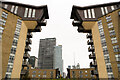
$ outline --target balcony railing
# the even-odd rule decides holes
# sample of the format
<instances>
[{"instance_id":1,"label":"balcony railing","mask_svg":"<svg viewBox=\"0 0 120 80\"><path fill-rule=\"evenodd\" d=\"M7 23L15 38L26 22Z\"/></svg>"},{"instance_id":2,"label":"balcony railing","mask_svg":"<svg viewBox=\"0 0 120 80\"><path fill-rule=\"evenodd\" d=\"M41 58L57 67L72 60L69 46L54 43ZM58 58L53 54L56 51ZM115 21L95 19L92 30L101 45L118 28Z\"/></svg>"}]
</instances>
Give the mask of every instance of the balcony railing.
<instances>
[{"instance_id":1,"label":"balcony railing","mask_svg":"<svg viewBox=\"0 0 120 80\"><path fill-rule=\"evenodd\" d=\"M27 37L29 38L32 38L33 36L33 34L31 33L27 33Z\"/></svg>"},{"instance_id":2,"label":"balcony railing","mask_svg":"<svg viewBox=\"0 0 120 80\"><path fill-rule=\"evenodd\" d=\"M25 48L26 51L31 51L31 48L28 44Z\"/></svg>"},{"instance_id":3,"label":"balcony railing","mask_svg":"<svg viewBox=\"0 0 120 80\"><path fill-rule=\"evenodd\" d=\"M23 61L22 65L24 66L28 66L30 64L26 61Z\"/></svg>"},{"instance_id":4,"label":"balcony railing","mask_svg":"<svg viewBox=\"0 0 120 80\"><path fill-rule=\"evenodd\" d=\"M90 52L94 52L94 46L89 46L88 51Z\"/></svg>"},{"instance_id":5,"label":"balcony railing","mask_svg":"<svg viewBox=\"0 0 120 80\"><path fill-rule=\"evenodd\" d=\"M92 34L90 33L89 32L86 36L86 38L92 38Z\"/></svg>"},{"instance_id":6,"label":"balcony railing","mask_svg":"<svg viewBox=\"0 0 120 80\"><path fill-rule=\"evenodd\" d=\"M32 44L32 40L30 39L26 39L26 44Z\"/></svg>"},{"instance_id":7,"label":"balcony railing","mask_svg":"<svg viewBox=\"0 0 120 80\"><path fill-rule=\"evenodd\" d=\"M25 59L30 58L30 54L28 53L24 53L23 59L24 58Z\"/></svg>"},{"instance_id":8,"label":"balcony railing","mask_svg":"<svg viewBox=\"0 0 120 80\"><path fill-rule=\"evenodd\" d=\"M95 58L95 53L93 53L89 55L89 59L95 59L96 57Z\"/></svg>"},{"instance_id":9,"label":"balcony railing","mask_svg":"<svg viewBox=\"0 0 120 80\"><path fill-rule=\"evenodd\" d=\"M89 45L93 45L93 40L88 40L87 43Z\"/></svg>"},{"instance_id":10,"label":"balcony railing","mask_svg":"<svg viewBox=\"0 0 120 80\"><path fill-rule=\"evenodd\" d=\"M39 26L46 26L47 22L47 20L43 20L45 21L41 21L39 24Z\"/></svg>"},{"instance_id":11,"label":"balcony railing","mask_svg":"<svg viewBox=\"0 0 120 80\"><path fill-rule=\"evenodd\" d=\"M94 75L98 76L98 71L97 70L93 70L92 69L91 74Z\"/></svg>"},{"instance_id":12,"label":"balcony railing","mask_svg":"<svg viewBox=\"0 0 120 80\"><path fill-rule=\"evenodd\" d=\"M79 21L75 21L75 19L72 23L73 26L80 26L81 24L81 22Z\"/></svg>"},{"instance_id":13,"label":"balcony railing","mask_svg":"<svg viewBox=\"0 0 120 80\"><path fill-rule=\"evenodd\" d=\"M21 70L21 75L25 75L28 71L29 70Z\"/></svg>"},{"instance_id":14,"label":"balcony railing","mask_svg":"<svg viewBox=\"0 0 120 80\"><path fill-rule=\"evenodd\" d=\"M90 67L97 67L97 65L96 61L94 62L90 62Z\"/></svg>"}]
</instances>

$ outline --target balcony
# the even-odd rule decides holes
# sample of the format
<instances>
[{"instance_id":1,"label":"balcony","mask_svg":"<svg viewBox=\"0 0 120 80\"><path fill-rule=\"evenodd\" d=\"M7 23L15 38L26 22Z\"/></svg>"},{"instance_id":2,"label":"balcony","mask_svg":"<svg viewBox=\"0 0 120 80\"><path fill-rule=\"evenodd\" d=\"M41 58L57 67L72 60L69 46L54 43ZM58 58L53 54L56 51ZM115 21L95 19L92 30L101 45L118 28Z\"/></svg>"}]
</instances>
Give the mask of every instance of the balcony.
<instances>
[{"instance_id":1,"label":"balcony","mask_svg":"<svg viewBox=\"0 0 120 80\"><path fill-rule=\"evenodd\" d=\"M95 58L95 53L93 53L89 55L89 59L95 59L96 57Z\"/></svg>"},{"instance_id":2,"label":"balcony","mask_svg":"<svg viewBox=\"0 0 120 80\"><path fill-rule=\"evenodd\" d=\"M90 33L86 35L86 38L92 38L92 34Z\"/></svg>"},{"instance_id":3,"label":"balcony","mask_svg":"<svg viewBox=\"0 0 120 80\"><path fill-rule=\"evenodd\" d=\"M89 46L88 51L90 52L94 52L94 46Z\"/></svg>"},{"instance_id":4,"label":"balcony","mask_svg":"<svg viewBox=\"0 0 120 80\"><path fill-rule=\"evenodd\" d=\"M25 51L31 51L31 47L28 45L25 47Z\"/></svg>"},{"instance_id":5,"label":"balcony","mask_svg":"<svg viewBox=\"0 0 120 80\"><path fill-rule=\"evenodd\" d=\"M87 45L93 45L93 40L88 40L87 43Z\"/></svg>"},{"instance_id":6,"label":"balcony","mask_svg":"<svg viewBox=\"0 0 120 80\"><path fill-rule=\"evenodd\" d=\"M75 19L72 23L73 26L80 26L81 24L81 22L79 21L75 21Z\"/></svg>"},{"instance_id":7,"label":"balcony","mask_svg":"<svg viewBox=\"0 0 120 80\"><path fill-rule=\"evenodd\" d=\"M98 71L97 70L93 70L92 69L91 74L94 75L98 76Z\"/></svg>"},{"instance_id":8,"label":"balcony","mask_svg":"<svg viewBox=\"0 0 120 80\"><path fill-rule=\"evenodd\" d=\"M33 34L31 33L27 33L27 37L29 38L32 38L33 36Z\"/></svg>"},{"instance_id":9,"label":"balcony","mask_svg":"<svg viewBox=\"0 0 120 80\"><path fill-rule=\"evenodd\" d=\"M28 70L21 70L21 75L23 75L27 74Z\"/></svg>"},{"instance_id":10,"label":"balcony","mask_svg":"<svg viewBox=\"0 0 120 80\"><path fill-rule=\"evenodd\" d=\"M22 66L28 66L30 64L26 61L23 61Z\"/></svg>"},{"instance_id":11,"label":"balcony","mask_svg":"<svg viewBox=\"0 0 120 80\"><path fill-rule=\"evenodd\" d=\"M32 40L30 39L26 39L26 44L32 44Z\"/></svg>"},{"instance_id":12,"label":"balcony","mask_svg":"<svg viewBox=\"0 0 120 80\"><path fill-rule=\"evenodd\" d=\"M47 20L43 20L45 21L41 21L40 23L37 24L40 26L46 26L47 22Z\"/></svg>"},{"instance_id":13,"label":"balcony","mask_svg":"<svg viewBox=\"0 0 120 80\"><path fill-rule=\"evenodd\" d=\"M30 58L30 54L26 52L26 54L25 52L23 58L25 59Z\"/></svg>"},{"instance_id":14,"label":"balcony","mask_svg":"<svg viewBox=\"0 0 120 80\"><path fill-rule=\"evenodd\" d=\"M95 62L90 62L90 67L97 67L97 63Z\"/></svg>"}]
</instances>

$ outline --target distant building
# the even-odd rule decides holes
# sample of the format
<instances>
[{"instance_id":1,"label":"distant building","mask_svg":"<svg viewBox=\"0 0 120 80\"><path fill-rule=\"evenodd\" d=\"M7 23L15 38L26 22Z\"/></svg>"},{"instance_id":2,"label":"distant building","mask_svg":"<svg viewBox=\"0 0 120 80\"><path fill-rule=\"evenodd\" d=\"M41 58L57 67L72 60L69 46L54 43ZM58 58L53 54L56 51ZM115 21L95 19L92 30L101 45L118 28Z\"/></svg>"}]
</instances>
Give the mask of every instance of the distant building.
<instances>
[{"instance_id":1,"label":"distant building","mask_svg":"<svg viewBox=\"0 0 120 80\"><path fill-rule=\"evenodd\" d=\"M54 61L54 69L60 68L58 69L60 69L60 73L62 77L63 75L63 65L62 52L62 45L57 45L59 46L55 46Z\"/></svg>"},{"instance_id":2,"label":"distant building","mask_svg":"<svg viewBox=\"0 0 120 80\"><path fill-rule=\"evenodd\" d=\"M38 58L37 58L34 56L30 56L30 58L28 62L29 62L29 65L30 63L33 68L34 68L38 66Z\"/></svg>"},{"instance_id":3,"label":"distant building","mask_svg":"<svg viewBox=\"0 0 120 80\"><path fill-rule=\"evenodd\" d=\"M67 76L69 78L85 78L85 79L89 78L87 79L92 78L96 78L96 76L91 74L91 73L94 69L95 68L90 68L76 69L69 69L67 68L68 73Z\"/></svg>"},{"instance_id":4,"label":"distant building","mask_svg":"<svg viewBox=\"0 0 120 80\"><path fill-rule=\"evenodd\" d=\"M71 66L69 64L68 69L71 69Z\"/></svg>"},{"instance_id":5,"label":"distant building","mask_svg":"<svg viewBox=\"0 0 120 80\"><path fill-rule=\"evenodd\" d=\"M48 38L44 39L40 39L39 51L38 58L38 67L41 69L53 69L54 64L53 66L54 63L53 61L54 59L54 51L56 44L56 38Z\"/></svg>"},{"instance_id":6,"label":"distant building","mask_svg":"<svg viewBox=\"0 0 120 80\"><path fill-rule=\"evenodd\" d=\"M53 79L58 78L60 74L59 69L41 69L37 68L33 69L29 67L29 69L28 78L32 78L45 79Z\"/></svg>"}]
</instances>

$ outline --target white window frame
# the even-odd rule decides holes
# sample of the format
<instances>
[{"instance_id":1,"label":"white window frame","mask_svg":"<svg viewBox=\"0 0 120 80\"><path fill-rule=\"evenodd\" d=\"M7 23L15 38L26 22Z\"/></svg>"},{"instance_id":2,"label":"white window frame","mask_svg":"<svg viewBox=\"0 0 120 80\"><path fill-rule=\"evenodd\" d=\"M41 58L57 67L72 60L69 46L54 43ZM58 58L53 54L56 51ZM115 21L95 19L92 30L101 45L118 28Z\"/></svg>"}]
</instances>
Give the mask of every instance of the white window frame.
<instances>
[{"instance_id":1,"label":"white window frame","mask_svg":"<svg viewBox=\"0 0 120 80\"><path fill-rule=\"evenodd\" d=\"M102 15L105 15L104 8L102 6L101 9Z\"/></svg>"},{"instance_id":2,"label":"white window frame","mask_svg":"<svg viewBox=\"0 0 120 80\"><path fill-rule=\"evenodd\" d=\"M91 9L92 13L92 18L95 18L95 13L94 9Z\"/></svg>"},{"instance_id":3,"label":"white window frame","mask_svg":"<svg viewBox=\"0 0 120 80\"><path fill-rule=\"evenodd\" d=\"M36 11L37 10L33 9L32 16L33 17L35 17Z\"/></svg>"},{"instance_id":4,"label":"white window frame","mask_svg":"<svg viewBox=\"0 0 120 80\"><path fill-rule=\"evenodd\" d=\"M16 6L12 5L11 10L12 13L14 11L14 7Z\"/></svg>"},{"instance_id":5,"label":"white window frame","mask_svg":"<svg viewBox=\"0 0 120 80\"><path fill-rule=\"evenodd\" d=\"M17 14L18 6L16 6L15 9L14 13Z\"/></svg>"},{"instance_id":6,"label":"white window frame","mask_svg":"<svg viewBox=\"0 0 120 80\"><path fill-rule=\"evenodd\" d=\"M84 17L87 18L87 10L84 10Z\"/></svg>"},{"instance_id":7,"label":"white window frame","mask_svg":"<svg viewBox=\"0 0 120 80\"><path fill-rule=\"evenodd\" d=\"M6 3L4 7L6 10L8 7L8 5Z\"/></svg>"},{"instance_id":8,"label":"white window frame","mask_svg":"<svg viewBox=\"0 0 120 80\"><path fill-rule=\"evenodd\" d=\"M111 6L111 9L114 10L115 10L114 6Z\"/></svg>"},{"instance_id":9,"label":"white window frame","mask_svg":"<svg viewBox=\"0 0 120 80\"><path fill-rule=\"evenodd\" d=\"M105 8L106 15L108 12L108 11L107 7L103 7Z\"/></svg>"},{"instance_id":10,"label":"white window frame","mask_svg":"<svg viewBox=\"0 0 120 80\"><path fill-rule=\"evenodd\" d=\"M28 12L28 8L25 8L24 18L25 17L27 17Z\"/></svg>"},{"instance_id":11,"label":"white window frame","mask_svg":"<svg viewBox=\"0 0 120 80\"><path fill-rule=\"evenodd\" d=\"M88 11L88 17L91 18L91 12L89 8Z\"/></svg>"},{"instance_id":12,"label":"white window frame","mask_svg":"<svg viewBox=\"0 0 120 80\"><path fill-rule=\"evenodd\" d=\"M28 17L31 17L32 13L32 9L30 8L29 10Z\"/></svg>"}]
</instances>

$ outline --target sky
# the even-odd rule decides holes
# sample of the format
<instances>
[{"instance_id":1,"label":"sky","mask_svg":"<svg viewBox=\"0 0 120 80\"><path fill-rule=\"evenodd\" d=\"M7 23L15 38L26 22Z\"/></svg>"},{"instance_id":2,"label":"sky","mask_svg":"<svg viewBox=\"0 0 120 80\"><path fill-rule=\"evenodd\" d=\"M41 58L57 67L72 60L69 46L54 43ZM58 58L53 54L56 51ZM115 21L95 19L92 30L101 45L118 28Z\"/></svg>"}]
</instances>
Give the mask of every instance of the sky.
<instances>
[{"instance_id":1,"label":"sky","mask_svg":"<svg viewBox=\"0 0 120 80\"><path fill-rule=\"evenodd\" d=\"M62 57L64 62L63 66L64 68L64 72L67 72L66 69L68 66L69 65L74 65L74 60L75 62L75 66L78 62L80 64L80 68L89 68L89 64L91 60L90 61L89 56L90 52L88 52L88 48L86 34L84 33L78 33L77 28L72 26L72 19L70 19L72 8L73 5L82 6L86 6L99 4L118 1L120 0L6 0L9 1L13 1L22 3L27 4L35 5L36 6L47 5L48 7L49 19L47 21L47 26L42 26L42 31L37 33L33 33L33 35L31 49L32 47L31 52L29 52L31 56L35 56L38 57L38 55L39 43L40 39L49 38L53 38L54 36L57 40L57 45L62 45Z\"/></svg>"}]
</instances>

